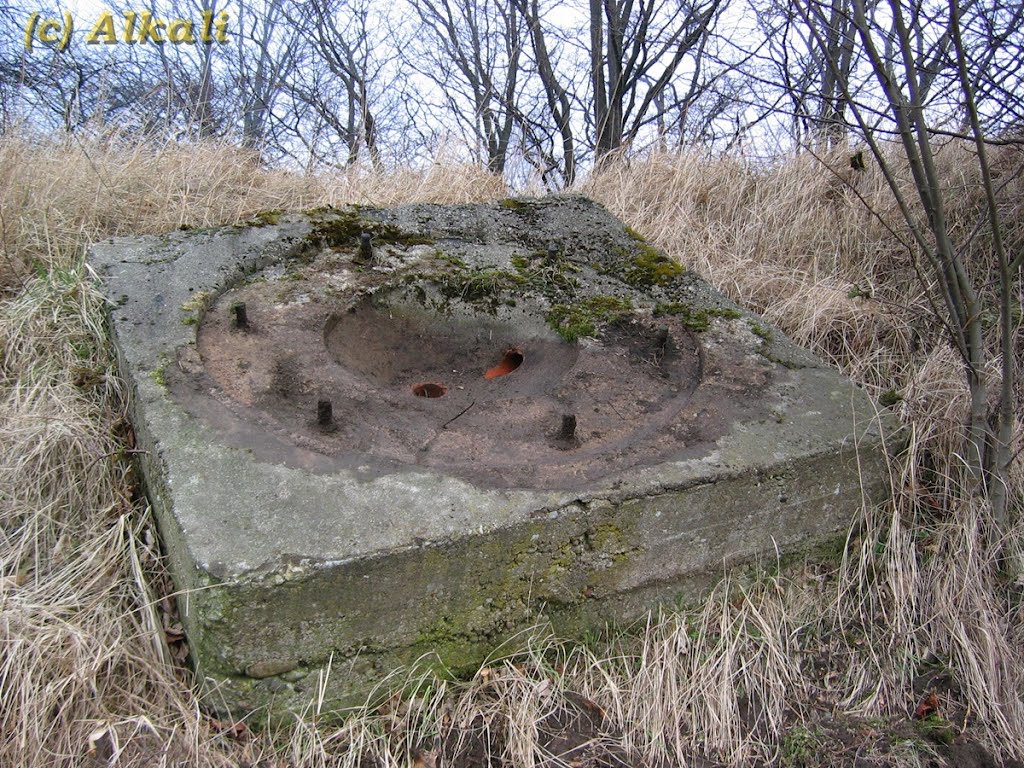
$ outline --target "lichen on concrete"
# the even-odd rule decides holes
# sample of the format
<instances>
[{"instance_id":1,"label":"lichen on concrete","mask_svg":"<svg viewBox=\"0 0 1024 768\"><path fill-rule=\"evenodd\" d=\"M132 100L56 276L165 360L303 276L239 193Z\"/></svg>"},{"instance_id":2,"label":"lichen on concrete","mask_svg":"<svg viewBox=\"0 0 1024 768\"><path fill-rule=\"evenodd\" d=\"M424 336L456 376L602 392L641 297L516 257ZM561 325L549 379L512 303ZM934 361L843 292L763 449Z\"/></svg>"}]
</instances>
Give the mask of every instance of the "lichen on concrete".
<instances>
[{"instance_id":1,"label":"lichen on concrete","mask_svg":"<svg viewBox=\"0 0 1024 768\"><path fill-rule=\"evenodd\" d=\"M431 653L438 668L468 675L498 643L523 628L544 622L577 637L611 622L628 622L662 601L694 598L722 572L766 553L794 556L835 539L864 500L885 492L884 450L875 410L860 391L760 318L727 300L584 197L506 200L491 205L329 209L301 214L266 213L249 226L115 240L95 245L89 257L103 279L121 372L129 383L141 474L162 532L197 672L210 692L208 707L241 715L272 705L279 714L304 708L325 682L326 707L357 703L391 669ZM450 390L436 400L412 395L405 366L442 381ZM482 372L519 347L521 367L488 383ZM318 428L315 409L324 388L334 400L334 431ZM230 305L248 297L253 329L232 327ZM401 365L384 340L420 333ZM558 420L571 412L576 433L559 437ZM360 259L360 235L371 234L372 260ZM451 341L477 357L452 358ZM425 437L411 448L401 429Z\"/></svg>"}]
</instances>

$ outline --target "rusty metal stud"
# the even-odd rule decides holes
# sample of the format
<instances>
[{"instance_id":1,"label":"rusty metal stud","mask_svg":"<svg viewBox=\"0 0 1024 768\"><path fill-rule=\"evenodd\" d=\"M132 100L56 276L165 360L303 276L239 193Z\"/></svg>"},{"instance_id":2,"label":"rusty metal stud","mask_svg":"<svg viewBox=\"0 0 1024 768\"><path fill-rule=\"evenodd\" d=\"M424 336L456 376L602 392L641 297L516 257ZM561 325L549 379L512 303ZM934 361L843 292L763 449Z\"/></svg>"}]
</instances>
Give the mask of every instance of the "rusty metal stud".
<instances>
[{"instance_id":1,"label":"rusty metal stud","mask_svg":"<svg viewBox=\"0 0 1024 768\"><path fill-rule=\"evenodd\" d=\"M577 426L577 420L575 415L571 414L566 414L562 416L560 432L558 434L558 439L563 441L570 442L575 440L575 434Z\"/></svg>"},{"instance_id":2,"label":"rusty metal stud","mask_svg":"<svg viewBox=\"0 0 1024 768\"><path fill-rule=\"evenodd\" d=\"M234 324L236 328L243 329L247 329L249 326L247 315L246 305L243 301L233 304L232 308L234 315Z\"/></svg>"},{"instance_id":3,"label":"rusty metal stud","mask_svg":"<svg viewBox=\"0 0 1024 768\"><path fill-rule=\"evenodd\" d=\"M663 326L655 329L654 340L658 353L659 360L665 355L668 349L669 339L669 329Z\"/></svg>"},{"instance_id":4,"label":"rusty metal stud","mask_svg":"<svg viewBox=\"0 0 1024 768\"><path fill-rule=\"evenodd\" d=\"M317 404L317 425L323 429L329 429L334 426L333 413L333 409L331 401L327 399L320 399Z\"/></svg>"}]
</instances>

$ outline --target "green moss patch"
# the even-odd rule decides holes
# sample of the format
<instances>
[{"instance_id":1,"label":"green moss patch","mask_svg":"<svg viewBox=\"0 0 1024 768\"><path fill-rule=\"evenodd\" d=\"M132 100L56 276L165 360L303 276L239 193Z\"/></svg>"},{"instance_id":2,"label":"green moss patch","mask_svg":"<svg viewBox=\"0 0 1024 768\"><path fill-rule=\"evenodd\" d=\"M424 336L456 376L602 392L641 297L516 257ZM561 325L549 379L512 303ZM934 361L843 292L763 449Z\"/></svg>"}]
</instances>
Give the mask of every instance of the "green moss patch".
<instances>
[{"instance_id":1,"label":"green moss patch","mask_svg":"<svg viewBox=\"0 0 1024 768\"><path fill-rule=\"evenodd\" d=\"M278 208L272 210L260 211L253 216L248 223L252 226L266 226L278 224L280 219L284 212Z\"/></svg>"},{"instance_id":2,"label":"green moss patch","mask_svg":"<svg viewBox=\"0 0 1024 768\"><path fill-rule=\"evenodd\" d=\"M884 392L879 396L878 401L881 406L886 408L894 406L903 400L903 396L898 390L891 389Z\"/></svg>"},{"instance_id":3,"label":"green moss patch","mask_svg":"<svg viewBox=\"0 0 1024 768\"><path fill-rule=\"evenodd\" d=\"M468 267L467 263L459 257L445 252L439 249L437 249L434 254L435 259L443 264L455 267L459 269L467 269Z\"/></svg>"},{"instance_id":4,"label":"green moss patch","mask_svg":"<svg viewBox=\"0 0 1024 768\"><path fill-rule=\"evenodd\" d=\"M931 740L947 746L952 745L956 737L956 730L954 725L949 721L936 714L932 714L914 723L918 731L922 736Z\"/></svg>"},{"instance_id":5,"label":"green moss patch","mask_svg":"<svg viewBox=\"0 0 1024 768\"><path fill-rule=\"evenodd\" d=\"M522 255L515 255L510 258L514 269L521 274L528 272L532 266L532 262L530 258Z\"/></svg>"},{"instance_id":6,"label":"green moss patch","mask_svg":"<svg viewBox=\"0 0 1024 768\"><path fill-rule=\"evenodd\" d=\"M531 206L530 202L514 198L507 198L500 201L499 205L503 208L516 211L529 209Z\"/></svg>"},{"instance_id":7,"label":"green moss patch","mask_svg":"<svg viewBox=\"0 0 1024 768\"><path fill-rule=\"evenodd\" d=\"M169 357L165 354L160 354L159 361L157 367L149 372L149 376L153 382L162 388L167 389L166 371L170 361Z\"/></svg>"},{"instance_id":8,"label":"green moss patch","mask_svg":"<svg viewBox=\"0 0 1024 768\"><path fill-rule=\"evenodd\" d=\"M197 312L201 313L207 309L211 303L214 297L212 293L208 291L199 291L190 299L181 305L181 310L187 312Z\"/></svg>"},{"instance_id":9,"label":"green moss patch","mask_svg":"<svg viewBox=\"0 0 1024 768\"><path fill-rule=\"evenodd\" d=\"M397 227L360 216L358 209L351 208L331 213L330 218L322 218L315 223L309 238L316 245L334 248L358 248L360 235L365 232L371 235L375 244L394 244L407 246L434 243L433 239L425 236L409 233Z\"/></svg>"},{"instance_id":10,"label":"green moss patch","mask_svg":"<svg viewBox=\"0 0 1024 768\"><path fill-rule=\"evenodd\" d=\"M561 304L553 306L546 316L549 326L567 342L572 343L583 337L597 337L599 327L619 321L632 312L633 307L628 299L606 296L598 296L567 305Z\"/></svg>"},{"instance_id":11,"label":"green moss patch","mask_svg":"<svg viewBox=\"0 0 1024 768\"><path fill-rule=\"evenodd\" d=\"M439 284L442 294L449 298L457 298L467 302L476 303L498 299L511 290L524 285L527 281L520 275L511 271L489 268L473 269L457 270L441 277Z\"/></svg>"},{"instance_id":12,"label":"green moss patch","mask_svg":"<svg viewBox=\"0 0 1024 768\"><path fill-rule=\"evenodd\" d=\"M684 272L682 265L666 257L645 243L638 241L636 254L624 249L616 249L614 261L605 267L603 273L613 275L629 285L635 287L667 286Z\"/></svg>"},{"instance_id":13,"label":"green moss patch","mask_svg":"<svg viewBox=\"0 0 1024 768\"><path fill-rule=\"evenodd\" d=\"M180 322L184 325L197 325L201 317L212 303L214 296L211 292L205 291L200 291L187 301L180 306L181 311L188 313L195 313L186 315Z\"/></svg>"},{"instance_id":14,"label":"green moss patch","mask_svg":"<svg viewBox=\"0 0 1024 768\"><path fill-rule=\"evenodd\" d=\"M770 330L765 328L758 323L750 322L750 328L752 333L760 338L767 343L772 343L773 340L773 336Z\"/></svg>"},{"instance_id":15,"label":"green moss patch","mask_svg":"<svg viewBox=\"0 0 1024 768\"><path fill-rule=\"evenodd\" d=\"M711 317L718 317L726 319L737 319L741 317L741 313L732 309L716 307L696 309L687 304L677 302L657 303L654 312L655 317L669 316L678 317L687 328L696 332L707 330L710 326Z\"/></svg>"},{"instance_id":16,"label":"green moss patch","mask_svg":"<svg viewBox=\"0 0 1024 768\"><path fill-rule=\"evenodd\" d=\"M558 292L572 291L578 288L578 281L567 273L580 271L578 267L560 253L551 259L546 252L537 252L528 256L517 255L512 257L512 264L518 275L522 277L529 288L551 298Z\"/></svg>"},{"instance_id":17,"label":"green moss patch","mask_svg":"<svg viewBox=\"0 0 1024 768\"><path fill-rule=\"evenodd\" d=\"M624 229L626 233L630 237L634 240L641 243L646 243L646 238L641 234L637 231L631 227L627 225Z\"/></svg>"}]
</instances>

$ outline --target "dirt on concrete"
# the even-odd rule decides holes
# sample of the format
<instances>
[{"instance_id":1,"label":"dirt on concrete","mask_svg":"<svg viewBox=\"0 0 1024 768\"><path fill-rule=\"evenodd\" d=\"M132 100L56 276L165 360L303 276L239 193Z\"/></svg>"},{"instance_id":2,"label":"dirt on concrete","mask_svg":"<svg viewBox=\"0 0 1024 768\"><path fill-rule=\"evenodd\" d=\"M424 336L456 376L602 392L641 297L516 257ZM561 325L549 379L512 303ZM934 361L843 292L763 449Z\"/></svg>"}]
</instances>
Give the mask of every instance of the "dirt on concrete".
<instances>
[{"instance_id":1,"label":"dirt on concrete","mask_svg":"<svg viewBox=\"0 0 1024 768\"><path fill-rule=\"evenodd\" d=\"M625 312L605 327L600 338L569 343L543 328L543 309L521 301L521 314L541 317L540 323L501 321L483 312L467 316L441 313L409 299L414 291L383 292L355 300L317 292L294 279L284 302L279 281L254 281L224 293L206 313L197 338L201 362L190 379L175 383L186 402L211 393L219 403L204 414L228 434L258 424L265 433L275 435L274 459L289 462L298 448L340 464L414 465L438 469L488 486L563 487L651 463L714 439L724 425L718 402L704 403L698 414L687 411L692 395L703 379L704 361L700 343L680 318ZM757 399L757 381L737 398ZM310 270L325 285L322 267ZM239 307L244 307L244 324L239 322Z\"/></svg>"}]
</instances>

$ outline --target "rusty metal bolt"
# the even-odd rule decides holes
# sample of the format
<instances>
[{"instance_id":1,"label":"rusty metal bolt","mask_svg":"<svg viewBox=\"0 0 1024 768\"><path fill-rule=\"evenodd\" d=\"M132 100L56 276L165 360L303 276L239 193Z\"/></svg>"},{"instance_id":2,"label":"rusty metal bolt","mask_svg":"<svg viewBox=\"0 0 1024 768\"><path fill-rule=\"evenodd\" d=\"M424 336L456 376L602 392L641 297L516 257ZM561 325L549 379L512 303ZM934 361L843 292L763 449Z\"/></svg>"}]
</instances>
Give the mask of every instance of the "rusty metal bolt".
<instances>
[{"instance_id":1,"label":"rusty metal bolt","mask_svg":"<svg viewBox=\"0 0 1024 768\"><path fill-rule=\"evenodd\" d=\"M236 328L243 329L247 329L249 326L247 315L246 304L243 302L237 302L232 307L234 315L234 324Z\"/></svg>"},{"instance_id":2,"label":"rusty metal bolt","mask_svg":"<svg viewBox=\"0 0 1024 768\"><path fill-rule=\"evenodd\" d=\"M564 441L569 442L575 440L575 434L577 426L577 420L575 415L571 414L566 414L562 416L560 432L558 434L558 439Z\"/></svg>"},{"instance_id":3,"label":"rusty metal bolt","mask_svg":"<svg viewBox=\"0 0 1024 768\"><path fill-rule=\"evenodd\" d=\"M334 427L333 411L332 402L328 399L320 399L317 404L317 425L322 429L329 430Z\"/></svg>"}]
</instances>

